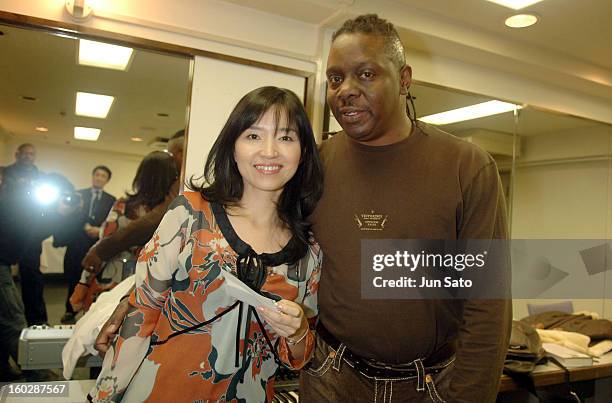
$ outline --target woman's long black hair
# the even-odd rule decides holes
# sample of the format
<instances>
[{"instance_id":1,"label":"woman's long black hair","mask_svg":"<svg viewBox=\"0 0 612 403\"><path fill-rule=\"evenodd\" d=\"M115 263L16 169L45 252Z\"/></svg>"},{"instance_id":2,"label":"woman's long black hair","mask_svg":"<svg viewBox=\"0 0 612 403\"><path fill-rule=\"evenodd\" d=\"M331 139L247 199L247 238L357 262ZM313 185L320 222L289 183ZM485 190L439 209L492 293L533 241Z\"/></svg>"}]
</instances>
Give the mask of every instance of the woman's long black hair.
<instances>
[{"instance_id":1,"label":"woman's long black hair","mask_svg":"<svg viewBox=\"0 0 612 403\"><path fill-rule=\"evenodd\" d=\"M296 260L303 256L309 243L309 232L311 226L306 220L313 211L323 191L323 171L312 129L303 105L297 96L289 90L270 86L266 86L254 90L245 95L234 108L209 153L204 168L204 185L197 185L192 176L189 185L190 189L199 192L206 200L228 206L237 205L243 196L243 181L234 158L234 150L236 141L241 134L258 121L270 108L275 108L276 125L284 113L287 117L288 126L296 129L299 137L301 150L301 161L295 174L285 185L277 203L278 216L288 227L297 243L296 247L291 256Z\"/></svg>"},{"instance_id":2,"label":"woman's long black hair","mask_svg":"<svg viewBox=\"0 0 612 403\"><path fill-rule=\"evenodd\" d=\"M178 171L172 155L166 152L160 151L154 151L145 156L139 165L135 176L132 183L132 193L127 192L126 211L130 215L134 213L134 209L141 205L145 205L150 209L161 203L169 192L173 183L178 177Z\"/></svg>"}]
</instances>

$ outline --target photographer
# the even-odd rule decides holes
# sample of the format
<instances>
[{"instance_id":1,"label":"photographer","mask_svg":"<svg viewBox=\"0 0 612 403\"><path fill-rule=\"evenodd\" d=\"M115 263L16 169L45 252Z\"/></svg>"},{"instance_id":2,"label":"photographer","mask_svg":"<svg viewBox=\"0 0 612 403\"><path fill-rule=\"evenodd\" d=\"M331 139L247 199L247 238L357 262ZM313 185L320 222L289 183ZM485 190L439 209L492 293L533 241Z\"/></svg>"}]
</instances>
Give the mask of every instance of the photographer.
<instances>
[{"instance_id":1,"label":"photographer","mask_svg":"<svg viewBox=\"0 0 612 403\"><path fill-rule=\"evenodd\" d=\"M42 296L42 282L39 287L31 284L43 280L39 268L39 258L41 251L41 242L56 231L62 223L62 218L75 210L74 188L68 180L59 174L38 174L24 180L8 175L0 188L0 307L0 352L8 352L17 363L18 338L22 329L27 326L24 308L12 278L10 269L13 264L25 262L35 268L34 278L22 274L22 285L25 291L35 294L33 299L40 299L38 310L46 313ZM0 365L2 369L7 368L7 356L3 355Z\"/></svg>"},{"instance_id":2,"label":"photographer","mask_svg":"<svg viewBox=\"0 0 612 403\"><path fill-rule=\"evenodd\" d=\"M21 240L21 233L17 233L15 241L20 247L12 253L20 252L18 261L21 281L22 298L28 325L47 323L47 317L43 294L44 284L42 274L39 269L41 248L40 242L29 243L29 239ZM27 203L27 199L23 199L24 194L32 190L40 175L39 171L34 164L36 157L36 149L32 143L24 143L19 146L15 153L15 162L5 168L3 192L14 192L12 201L15 205L6 207L4 213L11 214L11 218L15 223L24 221L21 215L25 213L30 209ZM18 231L22 229L20 225L14 226ZM7 196L5 193L2 197Z\"/></svg>"}]
</instances>

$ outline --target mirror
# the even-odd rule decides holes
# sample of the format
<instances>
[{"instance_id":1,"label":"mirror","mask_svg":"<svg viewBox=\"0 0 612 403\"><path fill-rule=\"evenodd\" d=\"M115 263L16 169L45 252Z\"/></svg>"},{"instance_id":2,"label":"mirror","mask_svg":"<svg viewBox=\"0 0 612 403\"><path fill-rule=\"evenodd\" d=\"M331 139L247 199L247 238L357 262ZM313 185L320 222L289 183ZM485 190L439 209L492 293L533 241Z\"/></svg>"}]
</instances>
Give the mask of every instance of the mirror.
<instances>
[{"instance_id":1,"label":"mirror","mask_svg":"<svg viewBox=\"0 0 612 403\"><path fill-rule=\"evenodd\" d=\"M92 169L99 165L106 165L113 173L103 190L118 198L124 196L126 191L130 191L137 168L144 156L155 150L164 150L170 137L177 131L186 127L191 80L190 75L192 58L133 48L125 71L80 64L79 57L86 54L78 37L0 24L0 52L1 56L0 95L0 166L13 165L15 151L20 144L31 143L36 147L35 165L45 173L55 172L65 176L78 190L92 186ZM41 269L45 275L48 324L58 325L64 312L66 283L53 280L62 276L64 248L53 248L51 238L43 242ZM106 118L81 116L76 111L77 92L112 96L114 99ZM101 130L96 141L75 139L75 127L95 128ZM93 54L101 54L105 50L94 50Z\"/></svg>"},{"instance_id":2,"label":"mirror","mask_svg":"<svg viewBox=\"0 0 612 403\"><path fill-rule=\"evenodd\" d=\"M521 239L545 249L544 240L554 240L556 246L547 256L546 300L537 301L523 301L514 303L515 318L528 315L528 304L549 304L571 301L574 312L582 311L595 312L608 319L612 318L612 311L607 298L610 288L608 271L610 255L608 241L610 234L610 181L612 177L611 154L612 126L580 118L527 107L520 112L517 131L521 138L521 153L516 162L513 202L512 233L513 239Z\"/></svg>"},{"instance_id":3,"label":"mirror","mask_svg":"<svg viewBox=\"0 0 612 403\"><path fill-rule=\"evenodd\" d=\"M66 176L77 189L91 186L91 169L98 164L107 165L114 173L104 190L118 197L131 188L131 182L137 166L143 156L154 150L164 149L168 138L178 130L185 128L190 81L189 72L191 62L189 58L135 49L125 71L82 65L78 63L79 38L55 35L47 32L0 25L0 52L3 56L0 99L0 165L13 164L15 148L21 143L30 142L37 147L36 165L44 172L58 172ZM106 118L77 116L75 112L76 97L78 91L116 97ZM97 141L78 140L74 138L74 126L102 129Z\"/></svg>"},{"instance_id":4,"label":"mirror","mask_svg":"<svg viewBox=\"0 0 612 403\"><path fill-rule=\"evenodd\" d=\"M612 172L612 125L540 109L525 105L515 113L511 111L495 115L438 126L443 130L477 144L491 154L496 160L506 197L513 251L513 278L521 281L514 282L514 318L519 319L529 315L528 307L571 302L573 312L583 311L596 312L604 318L612 319L612 303L609 297L612 293L611 276L607 275L612 257L612 249L607 241L612 233L610 208ZM492 100L488 97L421 83L413 83L411 89L418 118ZM342 130L330 114L328 130L332 132Z\"/></svg>"},{"instance_id":5,"label":"mirror","mask_svg":"<svg viewBox=\"0 0 612 403\"><path fill-rule=\"evenodd\" d=\"M492 155L497 163L506 196L513 251L513 277L519 278L523 270L533 276L538 269L521 255L521 248L526 245L538 250L538 259L544 258L546 275L537 279L540 288L528 288L522 281L519 289L515 286L513 292L516 298L513 305L514 319L521 319L529 314L528 306L572 302L574 312L581 311L595 312L606 318L612 318L612 306L608 298L611 286L607 270L612 253L607 241L611 233L610 216L610 183L612 176L611 153L612 125L526 106L517 111L517 117L511 112L439 126L441 129L478 144ZM491 98L423 84L416 84L411 87L418 118L436 113L487 101Z\"/></svg>"}]
</instances>

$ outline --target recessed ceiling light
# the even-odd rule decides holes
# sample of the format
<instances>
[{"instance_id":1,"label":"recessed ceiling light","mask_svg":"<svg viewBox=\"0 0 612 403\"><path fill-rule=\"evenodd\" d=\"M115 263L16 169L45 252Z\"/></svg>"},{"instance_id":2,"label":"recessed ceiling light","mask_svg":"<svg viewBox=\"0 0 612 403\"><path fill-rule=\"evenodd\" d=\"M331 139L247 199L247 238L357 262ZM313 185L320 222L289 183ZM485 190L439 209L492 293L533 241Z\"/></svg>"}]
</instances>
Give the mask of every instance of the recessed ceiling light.
<instances>
[{"instance_id":1,"label":"recessed ceiling light","mask_svg":"<svg viewBox=\"0 0 612 403\"><path fill-rule=\"evenodd\" d=\"M162 117L167 117L170 115L166 113L160 113L162 112L158 113L157 112L157 116Z\"/></svg>"},{"instance_id":2,"label":"recessed ceiling light","mask_svg":"<svg viewBox=\"0 0 612 403\"><path fill-rule=\"evenodd\" d=\"M521 9L543 1L544 0L488 0L486 1L492 2L505 7L510 8L514 10L519 10Z\"/></svg>"},{"instance_id":3,"label":"recessed ceiling light","mask_svg":"<svg viewBox=\"0 0 612 403\"><path fill-rule=\"evenodd\" d=\"M131 137L131 141L136 142L141 142L145 140L141 137Z\"/></svg>"},{"instance_id":4,"label":"recessed ceiling light","mask_svg":"<svg viewBox=\"0 0 612 403\"><path fill-rule=\"evenodd\" d=\"M532 14L518 14L507 18L505 21L505 25L512 28L523 28L528 27L534 25L538 21L538 17Z\"/></svg>"},{"instance_id":5,"label":"recessed ceiling light","mask_svg":"<svg viewBox=\"0 0 612 403\"><path fill-rule=\"evenodd\" d=\"M37 98L30 96L21 96L22 101L23 100L32 101L36 101L37 99Z\"/></svg>"},{"instance_id":6,"label":"recessed ceiling light","mask_svg":"<svg viewBox=\"0 0 612 403\"><path fill-rule=\"evenodd\" d=\"M125 71L129 63L132 58L133 50L132 48L88 40L80 39L79 44L78 59L80 65L84 65Z\"/></svg>"},{"instance_id":7,"label":"recessed ceiling light","mask_svg":"<svg viewBox=\"0 0 612 403\"><path fill-rule=\"evenodd\" d=\"M74 130L74 137L75 139L91 141L97 141L101 131L101 129L94 128L80 127L75 127Z\"/></svg>"},{"instance_id":8,"label":"recessed ceiling light","mask_svg":"<svg viewBox=\"0 0 612 403\"><path fill-rule=\"evenodd\" d=\"M47 127L39 126L41 127L36 127L35 130L39 132L48 132L49 129Z\"/></svg>"},{"instance_id":9,"label":"recessed ceiling light","mask_svg":"<svg viewBox=\"0 0 612 403\"><path fill-rule=\"evenodd\" d=\"M110 96L81 92L77 92L75 114L81 116L85 116L101 118L106 118L115 97Z\"/></svg>"},{"instance_id":10,"label":"recessed ceiling light","mask_svg":"<svg viewBox=\"0 0 612 403\"><path fill-rule=\"evenodd\" d=\"M442 125L479 118L494 115L511 111L515 109L521 109L522 106L495 100L482 103L443 112L419 118L418 120L435 125Z\"/></svg>"}]
</instances>

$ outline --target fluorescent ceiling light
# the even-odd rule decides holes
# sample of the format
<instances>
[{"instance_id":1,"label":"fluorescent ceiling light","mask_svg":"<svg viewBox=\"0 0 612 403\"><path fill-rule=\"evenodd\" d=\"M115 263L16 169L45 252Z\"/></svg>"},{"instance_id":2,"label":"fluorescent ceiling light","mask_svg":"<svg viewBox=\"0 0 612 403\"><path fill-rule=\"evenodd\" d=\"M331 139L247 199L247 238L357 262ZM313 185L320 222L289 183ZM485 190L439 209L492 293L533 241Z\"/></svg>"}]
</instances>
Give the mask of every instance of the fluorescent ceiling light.
<instances>
[{"instance_id":1,"label":"fluorescent ceiling light","mask_svg":"<svg viewBox=\"0 0 612 403\"><path fill-rule=\"evenodd\" d=\"M132 48L115 45L87 40L81 39L80 38L79 43L78 59L80 65L84 65L125 71L132 57L133 52Z\"/></svg>"},{"instance_id":2,"label":"fluorescent ceiling light","mask_svg":"<svg viewBox=\"0 0 612 403\"><path fill-rule=\"evenodd\" d=\"M48 128L43 126L38 126L40 127L35 127L35 130L39 132L48 132L49 129Z\"/></svg>"},{"instance_id":3,"label":"fluorescent ceiling light","mask_svg":"<svg viewBox=\"0 0 612 403\"><path fill-rule=\"evenodd\" d=\"M439 113L417 119L423 122L435 125L442 125L479 118L498 114L511 111L522 108L522 106L495 100L486 102Z\"/></svg>"},{"instance_id":4,"label":"fluorescent ceiling light","mask_svg":"<svg viewBox=\"0 0 612 403\"><path fill-rule=\"evenodd\" d=\"M514 10L519 10L521 9L543 1L544 0L488 0L486 1L492 2L505 7L510 8Z\"/></svg>"},{"instance_id":5,"label":"fluorescent ceiling light","mask_svg":"<svg viewBox=\"0 0 612 403\"><path fill-rule=\"evenodd\" d=\"M535 24L538 20L537 16L530 14L518 14L507 18L505 21L505 25L512 28L523 28L531 26Z\"/></svg>"},{"instance_id":6,"label":"fluorescent ceiling light","mask_svg":"<svg viewBox=\"0 0 612 403\"><path fill-rule=\"evenodd\" d=\"M74 137L75 139L91 141L97 141L98 138L100 134L101 130L96 128L79 127L75 127L74 130Z\"/></svg>"},{"instance_id":7,"label":"fluorescent ceiling light","mask_svg":"<svg viewBox=\"0 0 612 403\"><path fill-rule=\"evenodd\" d=\"M110 96L81 92L77 92L75 114L81 116L85 116L101 118L106 118L115 97Z\"/></svg>"},{"instance_id":8,"label":"fluorescent ceiling light","mask_svg":"<svg viewBox=\"0 0 612 403\"><path fill-rule=\"evenodd\" d=\"M141 137L131 137L131 141L136 142L141 142L145 140Z\"/></svg>"}]
</instances>

